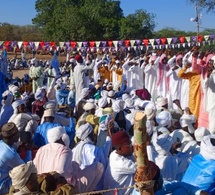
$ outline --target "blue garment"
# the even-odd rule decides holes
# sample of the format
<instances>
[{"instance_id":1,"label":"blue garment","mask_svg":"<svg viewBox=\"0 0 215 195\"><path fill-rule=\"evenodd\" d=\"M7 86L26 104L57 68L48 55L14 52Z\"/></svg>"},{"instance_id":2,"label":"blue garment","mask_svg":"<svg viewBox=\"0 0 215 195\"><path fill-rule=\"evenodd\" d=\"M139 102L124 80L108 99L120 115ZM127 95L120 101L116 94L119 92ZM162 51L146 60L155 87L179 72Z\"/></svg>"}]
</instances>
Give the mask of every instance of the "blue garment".
<instances>
[{"instance_id":1,"label":"blue garment","mask_svg":"<svg viewBox=\"0 0 215 195\"><path fill-rule=\"evenodd\" d=\"M33 138L33 142L36 146L40 147L46 145L48 142L47 135L47 131L52 128L59 126L61 126L60 124L56 123L49 122L45 122L41 124L37 127L37 128ZM70 121L70 126L64 126L67 133L70 139L70 143L73 142L75 135L75 124L73 119L71 116Z\"/></svg>"},{"instance_id":2,"label":"blue garment","mask_svg":"<svg viewBox=\"0 0 215 195\"><path fill-rule=\"evenodd\" d=\"M25 163L20 157L19 155L13 147L11 147L5 143L1 140L0 141L0 194L8 193L11 185L11 179L9 176L9 171L10 171L15 167Z\"/></svg>"},{"instance_id":3,"label":"blue garment","mask_svg":"<svg viewBox=\"0 0 215 195\"><path fill-rule=\"evenodd\" d=\"M127 88L127 85L122 85L120 91L115 94L115 98L119 98L122 97L122 96L125 92Z\"/></svg>"},{"instance_id":4,"label":"blue garment","mask_svg":"<svg viewBox=\"0 0 215 195\"><path fill-rule=\"evenodd\" d=\"M182 195L199 195L201 191L199 188L183 182L175 181L170 182L168 181L164 181L162 189L156 192L155 191L155 195L163 195L167 194ZM140 193L134 189L132 193L132 195L140 195Z\"/></svg>"},{"instance_id":5,"label":"blue garment","mask_svg":"<svg viewBox=\"0 0 215 195\"><path fill-rule=\"evenodd\" d=\"M209 192L211 194L215 194L215 160L207 160L200 154L194 156L182 179L182 181L188 183L192 185L197 186L205 191Z\"/></svg>"},{"instance_id":6,"label":"blue garment","mask_svg":"<svg viewBox=\"0 0 215 195\"><path fill-rule=\"evenodd\" d=\"M73 108L75 107L75 92L72 90L71 90L68 95L68 97L67 102L70 107Z\"/></svg>"},{"instance_id":7,"label":"blue garment","mask_svg":"<svg viewBox=\"0 0 215 195\"><path fill-rule=\"evenodd\" d=\"M58 105L66 105L69 103L67 101L69 93L69 90L57 90L56 93L56 97Z\"/></svg>"},{"instance_id":8,"label":"blue garment","mask_svg":"<svg viewBox=\"0 0 215 195\"><path fill-rule=\"evenodd\" d=\"M14 111L12 106L10 105L5 105L1 108L0 117L0 127L1 127L8 122L8 121L13 114Z\"/></svg>"},{"instance_id":9,"label":"blue garment","mask_svg":"<svg viewBox=\"0 0 215 195\"><path fill-rule=\"evenodd\" d=\"M2 103L1 105L2 100L2 96L3 92L7 89L7 85L4 79L4 76L2 72L0 72L0 109L1 107Z\"/></svg>"}]
</instances>

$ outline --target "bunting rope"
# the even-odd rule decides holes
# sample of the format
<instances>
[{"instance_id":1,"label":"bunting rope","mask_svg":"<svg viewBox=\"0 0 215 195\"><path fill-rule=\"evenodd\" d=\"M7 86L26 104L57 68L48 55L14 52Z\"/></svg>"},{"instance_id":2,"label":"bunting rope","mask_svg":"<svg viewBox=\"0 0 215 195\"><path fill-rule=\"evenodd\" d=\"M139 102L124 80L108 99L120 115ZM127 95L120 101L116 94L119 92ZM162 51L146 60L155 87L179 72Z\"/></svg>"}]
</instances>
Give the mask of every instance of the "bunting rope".
<instances>
[{"instance_id":1,"label":"bunting rope","mask_svg":"<svg viewBox=\"0 0 215 195\"><path fill-rule=\"evenodd\" d=\"M134 185L121 188L117 188L105 190L96 191L81 193L77 193L73 195L86 195L101 194L108 192L122 190L134 188L138 191L140 191L140 192L148 189L153 188L154 184L154 180L151 180L147 181L136 183Z\"/></svg>"}]
</instances>

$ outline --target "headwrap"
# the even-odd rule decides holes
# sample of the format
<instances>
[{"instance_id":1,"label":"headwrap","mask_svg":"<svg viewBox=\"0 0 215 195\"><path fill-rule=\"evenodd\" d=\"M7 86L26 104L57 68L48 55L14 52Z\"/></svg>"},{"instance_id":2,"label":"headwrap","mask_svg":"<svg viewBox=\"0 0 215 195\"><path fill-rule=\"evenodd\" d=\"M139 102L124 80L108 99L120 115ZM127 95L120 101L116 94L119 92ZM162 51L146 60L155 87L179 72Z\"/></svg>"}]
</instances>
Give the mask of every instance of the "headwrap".
<instances>
[{"instance_id":1,"label":"headwrap","mask_svg":"<svg viewBox=\"0 0 215 195\"><path fill-rule=\"evenodd\" d=\"M18 113L18 112L17 108L21 105L26 103L22 100L20 99L15 101L12 103L13 110L14 108L14 113Z\"/></svg>"},{"instance_id":2,"label":"headwrap","mask_svg":"<svg viewBox=\"0 0 215 195\"><path fill-rule=\"evenodd\" d=\"M107 97L103 97L99 99L98 102L98 106L101 108L103 108L108 104Z\"/></svg>"},{"instance_id":3,"label":"headwrap","mask_svg":"<svg viewBox=\"0 0 215 195\"><path fill-rule=\"evenodd\" d=\"M156 115L156 109L154 104L152 103L148 103L145 108L145 113L148 120L152 120Z\"/></svg>"},{"instance_id":4,"label":"headwrap","mask_svg":"<svg viewBox=\"0 0 215 195\"><path fill-rule=\"evenodd\" d=\"M115 92L116 91L112 90L108 92L108 97L113 98L115 96Z\"/></svg>"},{"instance_id":5,"label":"headwrap","mask_svg":"<svg viewBox=\"0 0 215 195\"><path fill-rule=\"evenodd\" d=\"M154 146L156 151L158 154L163 156L170 153L170 149L171 149L173 142L172 144L172 140L171 136L164 134L162 134L158 136L156 141L154 142Z\"/></svg>"},{"instance_id":6,"label":"headwrap","mask_svg":"<svg viewBox=\"0 0 215 195\"><path fill-rule=\"evenodd\" d=\"M209 130L204 127L201 127L197 128L194 132L194 134L196 141L201 142L204 136L206 136L210 134Z\"/></svg>"},{"instance_id":7,"label":"headwrap","mask_svg":"<svg viewBox=\"0 0 215 195\"><path fill-rule=\"evenodd\" d=\"M168 99L164 97L161 96L156 99L157 109L159 109L163 107L164 105L168 104Z\"/></svg>"},{"instance_id":8,"label":"headwrap","mask_svg":"<svg viewBox=\"0 0 215 195\"><path fill-rule=\"evenodd\" d=\"M67 147L69 146L69 138L64 127L60 126L58 126L53 128L52 128L47 131L47 139L49 143L54 143L60 139L61 137Z\"/></svg>"},{"instance_id":9,"label":"headwrap","mask_svg":"<svg viewBox=\"0 0 215 195\"><path fill-rule=\"evenodd\" d=\"M1 129L1 133L2 137L6 137L4 138L10 137L14 135L18 132L18 130L16 126L13 122L9 122L5 124L4 124Z\"/></svg>"},{"instance_id":10,"label":"headwrap","mask_svg":"<svg viewBox=\"0 0 215 195\"><path fill-rule=\"evenodd\" d=\"M156 55L151 55L150 60L149 58L150 63L151 61L155 61L157 57Z\"/></svg>"},{"instance_id":11,"label":"headwrap","mask_svg":"<svg viewBox=\"0 0 215 195\"><path fill-rule=\"evenodd\" d=\"M163 111L159 113L156 115L156 122L157 122L159 126L163 127L167 127L165 126L170 127L171 125L172 117L170 113L171 112L165 111Z\"/></svg>"},{"instance_id":12,"label":"headwrap","mask_svg":"<svg viewBox=\"0 0 215 195\"><path fill-rule=\"evenodd\" d=\"M11 105L13 100L13 95L11 91L7 90L3 92L2 97L2 105ZM4 98L6 97L7 97L5 101Z\"/></svg>"},{"instance_id":13,"label":"headwrap","mask_svg":"<svg viewBox=\"0 0 215 195\"><path fill-rule=\"evenodd\" d=\"M118 113L124 109L125 105L124 101L120 100L117 100L113 102L112 107L114 112L117 113Z\"/></svg>"},{"instance_id":14,"label":"headwrap","mask_svg":"<svg viewBox=\"0 0 215 195\"><path fill-rule=\"evenodd\" d=\"M130 138L126 131L122 130L124 131L120 131L116 133L112 134L112 142L113 146L119 146L125 143L130 141Z\"/></svg>"},{"instance_id":15,"label":"headwrap","mask_svg":"<svg viewBox=\"0 0 215 195\"><path fill-rule=\"evenodd\" d=\"M108 91L106 90L102 90L101 93L101 97L108 97Z\"/></svg>"},{"instance_id":16,"label":"headwrap","mask_svg":"<svg viewBox=\"0 0 215 195\"><path fill-rule=\"evenodd\" d=\"M95 104L91 102L86 102L88 103L84 104L83 109L86 111L88 111L96 108Z\"/></svg>"},{"instance_id":17,"label":"headwrap","mask_svg":"<svg viewBox=\"0 0 215 195\"><path fill-rule=\"evenodd\" d=\"M130 98L130 95L126 93L122 95L122 100L124 101L128 98Z\"/></svg>"},{"instance_id":18,"label":"headwrap","mask_svg":"<svg viewBox=\"0 0 215 195\"><path fill-rule=\"evenodd\" d=\"M177 54L176 60L176 64L178 60L183 58L183 56L184 55L180 54L178 56Z\"/></svg>"},{"instance_id":19,"label":"headwrap","mask_svg":"<svg viewBox=\"0 0 215 195\"><path fill-rule=\"evenodd\" d=\"M211 143L211 139L213 139L214 142L215 138L215 135L211 134L210 135L204 136L202 142L201 140L200 149L200 154L207 160L215 160L215 146Z\"/></svg>"},{"instance_id":20,"label":"headwrap","mask_svg":"<svg viewBox=\"0 0 215 195\"><path fill-rule=\"evenodd\" d=\"M54 111L51 109L46 109L44 112L43 117L54 117Z\"/></svg>"},{"instance_id":21,"label":"headwrap","mask_svg":"<svg viewBox=\"0 0 215 195\"><path fill-rule=\"evenodd\" d=\"M136 90L134 88L132 91L131 89L130 95L132 99L136 98L137 97L136 94Z\"/></svg>"},{"instance_id":22,"label":"headwrap","mask_svg":"<svg viewBox=\"0 0 215 195\"><path fill-rule=\"evenodd\" d=\"M52 109L53 111L57 111L58 109L58 105L56 101L54 100L55 101L51 100L47 102L42 106L46 109Z\"/></svg>"},{"instance_id":23,"label":"headwrap","mask_svg":"<svg viewBox=\"0 0 215 195\"><path fill-rule=\"evenodd\" d=\"M12 185L15 189L19 189L20 190L25 187L26 184L29 179L30 175L33 173L37 173L36 167L35 166L32 161L30 161L25 164L20 164L22 165L17 166L10 171L9 174L12 180Z\"/></svg>"},{"instance_id":24,"label":"headwrap","mask_svg":"<svg viewBox=\"0 0 215 195\"><path fill-rule=\"evenodd\" d=\"M43 90L39 88L39 90L38 88L35 94L35 99L38 100L42 100L44 96L44 95L42 91Z\"/></svg>"},{"instance_id":25,"label":"headwrap","mask_svg":"<svg viewBox=\"0 0 215 195\"><path fill-rule=\"evenodd\" d=\"M87 124L80 125L78 129L76 131L76 136L81 140L85 140L90 134L93 130L93 128L91 124L89 123L85 123Z\"/></svg>"},{"instance_id":26,"label":"headwrap","mask_svg":"<svg viewBox=\"0 0 215 195\"><path fill-rule=\"evenodd\" d=\"M9 87L8 88L10 92L11 90L12 94L14 94L19 91L19 87L18 87L14 85L9 85Z\"/></svg>"},{"instance_id":27,"label":"headwrap","mask_svg":"<svg viewBox=\"0 0 215 195\"><path fill-rule=\"evenodd\" d=\"M109 114L105 115L103 115L99 120L99 130L103 131L107 131L108 129L108 124L112 118L113 117Z\"/></svg>"},{"instance_id":28,"label":"headwrap","mask_svg":"<svg viewBox=\"0 0 215 195\"><path fill-rule=\"evenodd\" d=\"M188 127L188 130L190 134L193 134L195 129L194 130L193 123L196 123L196 117L194 115L184 114L183 114L180 119L180 124L182 128L184 127Z\"/></svg>"},{"instance_id":29,"label":"headwrap","mask_svg":"<svg viewBox=\"0 0 215 195\"><path fill-rule=\"evenodd\" d=\"M114 112L112 108L111 107L107 107L103 109L102 112L103 115L108 114L112 115L113 118L114 116Z\"/></svg>"},{"instance_id":30,"label":"headwrap","mask_svg":"<svg viewBox=\"0 0 215 195\"><path fill-rule=\"evenodd\" d=\"M139 98L137 98L134 102L134 107L138 109L141 108L143 108L144 109L150 101L146 100L142 100Z\"/></svg>"},{"instance_id":31,"label":"headwrap","mask_svg":"<svg viewBox=\"0 0 215 195\"><path fill-rule=\"evenodd\" d=\"M116 81L113 85L114 86L113 89L114 91L118 91L118 90L120 86L120 82Z\"/></svg>"},{"instance_id":32,"label":"headwrap","mask_svg":"<svg viewBox=\"0 0 215 195\"><path fill-rule=\"evenodd\" d=\"M128 98L125 100L125 104L127 108L133 108L134 106L134 100L132 98Z\"/></svg>"}]
</instances>

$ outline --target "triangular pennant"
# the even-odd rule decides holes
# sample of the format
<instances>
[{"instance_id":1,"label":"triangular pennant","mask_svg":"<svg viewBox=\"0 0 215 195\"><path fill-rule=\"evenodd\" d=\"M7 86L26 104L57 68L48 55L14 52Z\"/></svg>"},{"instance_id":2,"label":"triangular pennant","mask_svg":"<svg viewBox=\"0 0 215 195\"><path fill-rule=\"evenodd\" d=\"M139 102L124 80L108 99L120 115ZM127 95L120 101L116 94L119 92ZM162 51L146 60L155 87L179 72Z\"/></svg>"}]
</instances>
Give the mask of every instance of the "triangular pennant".
<instances>
[{"instance_id":1,"label":"triangular pennant","mask_svg":"<svg viewBox=\"0 0 215 195\"><path fill-rule=\"evenodd\" d=\"M135 44L135 40L130 40L130 43L133 48Z\"/></svg>"},{"instance_id":2,"label":"triangular pennant","mask_svg":"<svg viewBox=\"0 0 215 195\"><path fill-rule=\"evenodd\" d=\"M116 49L118 46L118 41L113 41L113 45Z\"/></svg>"},{"instance_id":3,"label":"triangular pennant","mask_svg":"<svg viewBox=\"0 0 215 195\"><path fill-rule=\"evenodd\" d=\"M175 44L172 44L172 48L174 49L175 48Z\"/></svg>"},{"instance_id":4,"label":"triangular pennant","mask_svg":"<svg viewBox=\"0 0 215 195\"><path fill-rule=\"evenodd\" d=\"M87 41L83 41L82 43L84 48L88 47L88 42Z\"/></svg>"},{"instance_id":5,"label":"triangular pennant","mask_svg":"<svg viewBox=\"0 0 215 195\"><path fill-rule=\"evenodd\" d=\"M179 49L181 45L181 44L179 42L177 45Z\"/></svg>"},{"instance_id":6,"label":"triangular pennant","mask_svg":"<svg viewBox=\"0 0 215 195\"><path fill-rule=\"evenodd\" d=\"M21 48L23 43L24 42L20 41L17 43L19 48Z\"/></svg>"},{"instance_id":7,"label":"triangular pennant","mask_svg":"<svg viewBox=\"0 0 215 195\"><path fill-rule=\"evenodd\" d=\"M160 39L158 38L159 39L155 39L155 40L158 46L159 44L160 46Z\"/></svg>"},{"instance_id":8,"label":"triangular pennant","mask_svg":"<svg viewBox=\"0 0 215 195\"><path fill-rule=\"evenodd\" d=\"M140 46L140 49L143 50L143 46Z\"/></svg>"},{"instance_id":9,"label":"triangular pennant","mask_svg":"<svg viewBox=\"0 0 215 195\"><path fill-rule=\"evenodd\" d=\"M39 47L39 42L34 42L35 48L38 49Z\"/></svg>"},{"instance_id":10,"label":"triangular pennant","mask_svg":"<svg viewBox=\"0 0 215 195\"><path fill-rule=\"evenodd\" d=\"M39 45L43 48L45 46L45 42L39 42Z\"/></svg>"},{"instance_id":11,"label":"triangular pennant","mask_svg":"<svg viewBox=\"0 0 215 195\"><path fill-rule=\"evenodd\" d=\"M29 44L29 42L23 42L24 48L28 48L27 47Z\"/></svg>"},{"instance_id":12,"label":"triangular pennant","mask_svg":"<svg viewBox=\"0 0 215 195\"><path fill-rule=\"evenodd\" d=\"M189 41L188 44L189 48L191 45L191 43Z\"/></svg>"},{"instance_id":13,"label":"triangular pennant","mask_svg":"<svg viewBox=\"0 0 215 195\"><path fill-rule=\"evenodd\" d=\"M185 38L188 43L190 43L191 39L191 37L190 36L186 36Z\"/></svg>"},{"instance_id":14,"label":"triangular pennant","mask_svg":"<svg viewBox=\"0 0 215 195\"><path fill-rule=\"evenodd\" d=\"M133 46L134 50L137 50L137 46Z\"/></svg>"},{"instance_id":15,"label":"triangular pennant","mask_svg":"<svg viewBox=\"0 0 215 195\"><path fill-rule=\"evenodd\" d=\"M143 39L143 42L145 46L147 46L149 42L149 40L147 39Z\"/></svg>"},{"instance_id":16,"label":"triangular pennant","mask_svg":"<svg viewBox=\"0 0 215 195\"><path fill-rule=\"evenodd\" d=\"M4 42L5 41L0 41L0 46L2 46Z\"/></svg>"},{"instance_id":17,"label":"triangular pennant","mask_svg":"<svg viewBox=\"0 0 215 195\"><path fill-rule=\"evenodd\" d=\"M213 41L215 37L215 35L210 35L211 42L212 41Z\"/></svg>"},{"instance_id":18,"label":"triangular pennant","mask_svg":"<svg viewBox=\"0 0 215 195\"><path fill-rule=\"evenodd\" d=\"M154 39L149 39L150 44L153 46L155 41Z\"/></svg>"},{"instance_id":19,"label":"triangular pennant","mask_svg":"<svg viewBox=\"0 0 215 195\"><path fill-rule=\"evenodd\" d=\"M81 48L82 46L82 42L77 42L77 47Z\"/></svg>"},{"instance_id":20,"label":"triangular pennant","mask_svg":"<svg viewBox=\"0 0 215 195\"><path fill-rule=\"evenodd\" d=\"M185 47L186 45L186 43L183 43L182 46Z\"/></svg>"},{"instance_id":21,"label":"triangular pennant","mask_svg":"<svg viewBox=\"0 0 215 195\"><path fill-rule=\"evenodd\" d=\"M166 50L168 48L168 44L166 44L165 46Z\"/></svg>"},{"instance_id":22,"label":"triangular pennant","mask_svg":"<svg viewBox=\"0 0 215 195\"><path fill-rule=\"evenodd\" d=\"M173 37L173 39L172 39L174 44L176 44L178 39L177 37Z\"/></svg>"},{"instance_id":23,"label":"triangular pennant","mask_svg":"<svg viewBox=\"0 0 215 195\"><path fill-rule=\"evenodd\" d=\"M200 42L201 43L203 39L203 36L201 35L199 36L198 37L198 42Z\"/></svg>"},{"instance_id":24,"label":"triangular pennant","mask_svg":"<svg viewBox=\"0 0 215 195\"><path fill-rule=\"evenodd\" d=\"M179 38L180 42L183 43L185 42L185 38L186 37L182 36L180 37Z\"/></svg>"},{"instance_id":25,"label":"triangular pennant","mask_svg":"<svg viewBox=\"0 0 215 195\"><path fill-rule=\"evenodd\" d=\"M113 41L108 41L108 46L111 47L112 47L113 43Z\"/></svg>"},{"instance_id":26,"label":"triangular pennant","mask_svg":"<svg viewBox=\"0 0 215 195\"><path fill-rule=\"evenodd\" d=\"M128 48L128 51L132 50L131 49L130 45Z\"/></svg>"},{"instance_id":27,"label":"triangular pennant","mask_svg":"<svg viewBox=\"0 0 215 195\"><path fill-rule=\"evenodd\" d=\"M77 42L73 41L71 43L70 41L70 45L74 50L75 46L76 48Z\"/></svg>"},{"instance_id":28,"label":"triangular pennant","mask_svg":"<svg viewBox=\"0 0 215 195\"><path fill-rule=\"evenodd\" d=\"M205 35L204 37L205 41L208 41L210 36L209 35Z\"/></svg>"},{"instance_id":29,"label":"triangular pennant","mask_svg":"<svg viewBox=\"0 0 215 195\"><path fill-rule=\"evenodd\" d=\"M166 38L162 38L160 39L162 44L163 46L166 42Z\"/></svg>"},{"instance_id":30,"label":"triangular pennant","mask_svg":"<svg viewBox=\"0 0 215 195\"><path fill-rule=\"evenodd\" d=\"M95 45L95 41L91 41L89 42L90 48L93 48Z\"/></svg>"},{"instance_id":31,"label":"triangular pennant","mask_svg":"<svg viewBox=\"0 0 215 195\"><path fill-rule=\"evenodd\" d=\"M167 38L167 43L170 44L171 44L172 40L172 38Z\"/></svg>"},{"instance_id":32,"label":"triangular pennant","mask_svg":"<svg viewBox=\"0 0 215 195\"><path fill-rule=\"evenodd\" d=\"M128 47L130 46L130 40L124 40L125 46Z\"/></svg>"},{"instance_id":33,"label":"triangular pennant","mask_svg":"<svg viewBox=\"0 0 215 195\"><path fill-rule=\"evenodd\" d=\"M65 43L63 42L59 42L59 46L62 47L63 47Z\"/></svg>"},{"instance_id":34,"label":"triangular pennant","mask_svg":"<svg viewBox=\"0 0 215 195\"><path fill-rule=\"evenodd\" d=\"M152 49L155 49L155 45L152 45Z\"/></svg>"},{"instance_id":35,"label":"triangular pennant","mask_svg":"<svg viewBox=\"0 0 215 195\"><path fill-rule=\"evenodd\" d=\"M101 42L100 41L96 41L95 43L97 48L99 47Z\"/></svg>"}]
</instances>

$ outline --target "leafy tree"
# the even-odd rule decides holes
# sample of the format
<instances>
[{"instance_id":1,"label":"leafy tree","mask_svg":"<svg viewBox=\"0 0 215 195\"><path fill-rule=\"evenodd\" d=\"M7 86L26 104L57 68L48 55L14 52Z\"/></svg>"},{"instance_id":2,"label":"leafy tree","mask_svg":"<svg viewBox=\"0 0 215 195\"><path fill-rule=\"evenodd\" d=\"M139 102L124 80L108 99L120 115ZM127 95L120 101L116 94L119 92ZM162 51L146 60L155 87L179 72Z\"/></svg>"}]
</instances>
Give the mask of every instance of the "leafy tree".
<instances>
[{"instance_id":1,"label":"leafy tree","mask_svg":"<svg viewBox=\"0 0 215 195\"><path fill-rule=\"evenodd\" d=\"M187 36L196 35L196 32L186 32L181 30L177 30L173 28L166 28L162 29L156 32L154 32L154 38L158 38L167 37Z\"/></svg>"},{"instance_id":2,"label":"leafy tree","mask_svg":"<svg viewBox=\"0 0 215 195\"><path fill-rule=\"evenodd\" d=\"M208 9L206 10L210 12L215 12L215 1L213 0L188 0L188 2L197 4L199 6L203 8L204 8Z\"/></svg>"},{"instance_id":3,"label":"leafy tree","mask_svg":"<svg viewBox=\"0 0 215 195\"><path fill-rule=\"evenodd\" d=\"M147 13L147 12L141 9L139 10L135 10L137 11L133 14L131 14L121 20L120 34L120 38L123 39L136 39L149 38L153 36L152 31L154 30L155 26L155 21L154 23L155 15L153 14Z\"/></svg>"}]
</instances>

